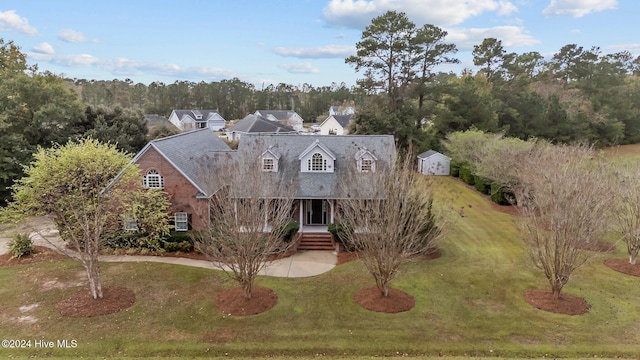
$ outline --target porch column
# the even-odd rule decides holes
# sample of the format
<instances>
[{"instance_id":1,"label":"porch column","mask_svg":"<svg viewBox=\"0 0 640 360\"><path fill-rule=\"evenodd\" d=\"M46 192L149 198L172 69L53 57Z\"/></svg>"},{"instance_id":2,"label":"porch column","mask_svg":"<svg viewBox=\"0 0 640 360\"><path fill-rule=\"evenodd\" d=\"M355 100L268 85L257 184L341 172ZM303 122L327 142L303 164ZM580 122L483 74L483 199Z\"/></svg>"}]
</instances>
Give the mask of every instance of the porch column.
<instances>
[{"instance_id":1,"label":"porch column","mask_svg":"<svg viewBox=\"0 0 640 360\"><path fill-rule=\"evenodd\" d=\"M327 202L330 204L330 222L328 223L333 224L334 222L334 215L335 203L335 199L332 199Z\"/></svg>"},{"instance_id":2,"label":"porch column","mask_svg":"<svg viewBox=\"0 0 640 360\"><path fill-rule=\"evenodd\" d=\"M304 227L303 224L304 215L303 206L303 200L298 200L299 208L299 232L303 232Z\"/></svg>"}]
</instances>

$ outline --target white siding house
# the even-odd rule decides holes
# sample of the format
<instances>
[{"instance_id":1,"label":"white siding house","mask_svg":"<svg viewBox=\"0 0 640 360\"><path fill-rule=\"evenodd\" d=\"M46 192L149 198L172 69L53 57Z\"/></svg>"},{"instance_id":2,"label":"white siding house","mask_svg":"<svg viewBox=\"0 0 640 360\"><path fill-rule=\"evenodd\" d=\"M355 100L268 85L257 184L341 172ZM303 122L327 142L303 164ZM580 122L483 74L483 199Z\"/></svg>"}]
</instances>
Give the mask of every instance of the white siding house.
<instances>
[{"instance_id":1,"label":"white siding house","mask_svg":"<svg viewBox=\"0 0 640 360\"><path fill-rule=\"evenodd\" d=\"M351 121L352 115L329 115L320 125L320 135L344 135L348 134L347 127Z\"/></svg>"},{"instance_id":2,"label":"white siding house","mask_svg":"<svg viewBox=\"0 0 640 360\"><path fill-rule=\"evenodd\" d=\"M173 110L169 118L170 122L182 131L188 131L203 128L209 128L215 131L219 131L226 126L226 120L215 110Z\"/></svg>"}]
</instances>

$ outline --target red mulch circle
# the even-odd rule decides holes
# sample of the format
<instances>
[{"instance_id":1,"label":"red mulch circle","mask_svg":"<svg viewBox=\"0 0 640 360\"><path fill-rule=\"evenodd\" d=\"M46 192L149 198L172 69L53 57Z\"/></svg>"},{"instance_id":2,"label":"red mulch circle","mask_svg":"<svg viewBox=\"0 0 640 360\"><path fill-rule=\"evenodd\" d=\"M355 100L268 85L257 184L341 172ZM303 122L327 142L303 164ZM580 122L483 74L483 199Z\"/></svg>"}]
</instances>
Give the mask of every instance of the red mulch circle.
<instances>
[{"instance_id":1,"label":"red mulch circle","mask_svg":"<svg viewBox=\"0 0 640 360\"><path fill-rule=\"evenodd\" d=\"M356 303L369 310L377 312L390 313L397 313L407 311L411 309L415 306L415 301L414 297L400 290L394 289L389 289L389 295L385 298L376 286L360 289L355 295L355 299Z\"/></svg>"},{"instance_id":2,"label":"red mulch circle","mask_svg":"<svg viewBox=\"0 0 640 360\"><path fill-rule=\"evenodd\" d=\"M135 302L135 293L126 287L111 287L103 288L103 299L93 299L90 291L86 289L81 290L61 301L56 307L61 315L67 317L91 317L112 314L128 308Z\"/></svg>"},{"instance_id":3,"label":"red mulch circle","mask_svg":"<svg viewBox=\"0 0 640 360\"><path fill-rule=\"evenodd\" d=\"M35 251L33 254L25 256L18 258L12 258L13 255L10 253L0 255L0 266L9 266L34 263L49 260L61 259L65 259L67 257L64 255L59 253L52 249L42 246L35 246Z\"/></svg>"},{"instance_id":4,"label":"red mulch circle","mask_svg":"<svg viewBox=\"0 0 640 360\"><path fill-rule=\"evenodd\" d=\"M561 293L559 300L554 299L551 290L534 289L525 292L525 300L531 305L541 310L559 314L572 315L579 315L587 313L591 306L582 298L569 294Z\"/></svg>"},{"instance_id":5,"label":"red mulch circle","mask_svg":"<svg viewBox=\"0 0 640 360\"><path fill-rule=\"evenodd\" d=\"M629 263L628 259L615 259L610 259L604 260L604 264L613 270L622 273L633 276L640 277L640 262L634 265Z\"/></svg>"},{"instance_id":6,"label":"red mulch circle","mask_svg":"<svg viewBox=\"0 0 640 360\"><path fill-rule=\"evenodd\" d=\"M278 296L270 289L253 285L252 292L252 296L249 300L244 298L243 291L241 287L229 289L220 293L215 300L215 304L218 310L227 315L244 316L259 314L272 308L278 303Z\"/></svg>"}]
</instances>

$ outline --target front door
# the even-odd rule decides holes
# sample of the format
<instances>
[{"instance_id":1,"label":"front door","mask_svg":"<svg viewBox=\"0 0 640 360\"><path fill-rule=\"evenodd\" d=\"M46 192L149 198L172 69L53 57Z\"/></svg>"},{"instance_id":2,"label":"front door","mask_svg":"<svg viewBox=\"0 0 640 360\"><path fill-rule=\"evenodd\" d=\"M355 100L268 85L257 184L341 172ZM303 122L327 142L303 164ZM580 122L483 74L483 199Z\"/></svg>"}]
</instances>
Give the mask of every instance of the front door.
<instances>
[{"instance_id":1,"label":"front door","mask_svg":"<svg viewBox=\"0 0 640 360\"><path fill-rule=\"evenodd\" d=\"M327 225L327 202L323 199L310 199L305 201L306 213L306 221L307 225Z\"/></svg>"}]
</instances>

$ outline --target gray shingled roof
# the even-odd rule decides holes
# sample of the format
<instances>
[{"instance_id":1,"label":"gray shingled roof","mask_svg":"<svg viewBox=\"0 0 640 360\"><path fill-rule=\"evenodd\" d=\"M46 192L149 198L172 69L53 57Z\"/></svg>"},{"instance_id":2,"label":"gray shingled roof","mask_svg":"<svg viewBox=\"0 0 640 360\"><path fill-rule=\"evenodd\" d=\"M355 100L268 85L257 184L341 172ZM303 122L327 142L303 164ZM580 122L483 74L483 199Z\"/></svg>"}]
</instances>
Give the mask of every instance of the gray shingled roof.
<instances>
[{"instance_id":1,"label":"gray shingled roof","mask_svg":"<svg viewBox=\"0 0 640 360\"><path fill-rule=\"evenodd\" d=\"M376 168L380 170L391 165L395 161L396 151L393 135L373 135L313 136L274 134L248 134L241 137L238 149L238 159L255 159L271 146L278 151L280 155L278 175L291 182L296 186L296 198L306 199L317 198L346 198L344 183L348 180L348 172L356 162L355 157L359 150L365 148L377 158ZM313 144L317 141L333 153L336 157L334 173L309 173L301 172L299 156ZM349 186L358 186L358 184L349 184Z\"/></svg>"},{"instance_id":2,"label":"gray shingled roof","mask_svg":"<svg viewBox=\"0 0 640 360\"><path fill-rule=\"evenodd\" d=\"M188 115L197 121L207 121L208 119L216 114L221 117L222 117L217 110L172 110L175 112L179 119L181 119L186 115ZM199 119L196 119L196 114L201 114L203 118Z\"/></svg>"},{"instance_id":3,"label":"gray shingled roof","mask_svg":"<svg viewBox=\"0 0 640 360\"><path fill-rule=\"evenodd\" d=\"M333 116L340 125L344 128L346 128L349 124L351 121L352 115L333 115Z\"/></svg>"},{"instance_id":4,"label":"gray shingled roof","mask_svg":"<svg viewBox=\"0 0 640 360\"><path fill-rule=\"evenodd\" d=\"M269 115L271 115L280 121L284 121L288 120L296 114L296 112L291 110L258 110L254 113L257 115L261 115L265 117Z\"/></svg>"},{"instance_id":5,"label":"gray shingled roof","mask_svg":"<svg viewBox=\"0 0 640 360\"><path fill-rule=\"evenodd\" d=\"M439 154L439 152L433 150L429 150L427 151L422 153L417 156L418 158L423 159L424 159L436 154Z\"/></svg>"},{"instance_id":6,"label":"gray shingled roof","mask_svg":"<svg viewBox=\"0 0 640 360\"><path fill-rule=\"evenodd\" d=\"M230 132L253 133L297 133L294 129L274 121L269 120L259 115L249 114L227 130Z\"/></svg>"},{"instance_id":7,"label":"gray shingled roof","mask_svg":"<svg viewBox=\"0 0 640 360\"><path fill-rule=\"evenodd\" d=\"M210 129L205 128L158 139L152 141L134 158L134 162L139 157L146 151L148 147L153 147L160 153L203 193L199 196L210 196L216 191L219 186L214 180L215 176L208 176L212 171L216 171L219 167L218 162L228 156L232 156L231 151L227 144Z\"/></svg>"}]
</instances>

